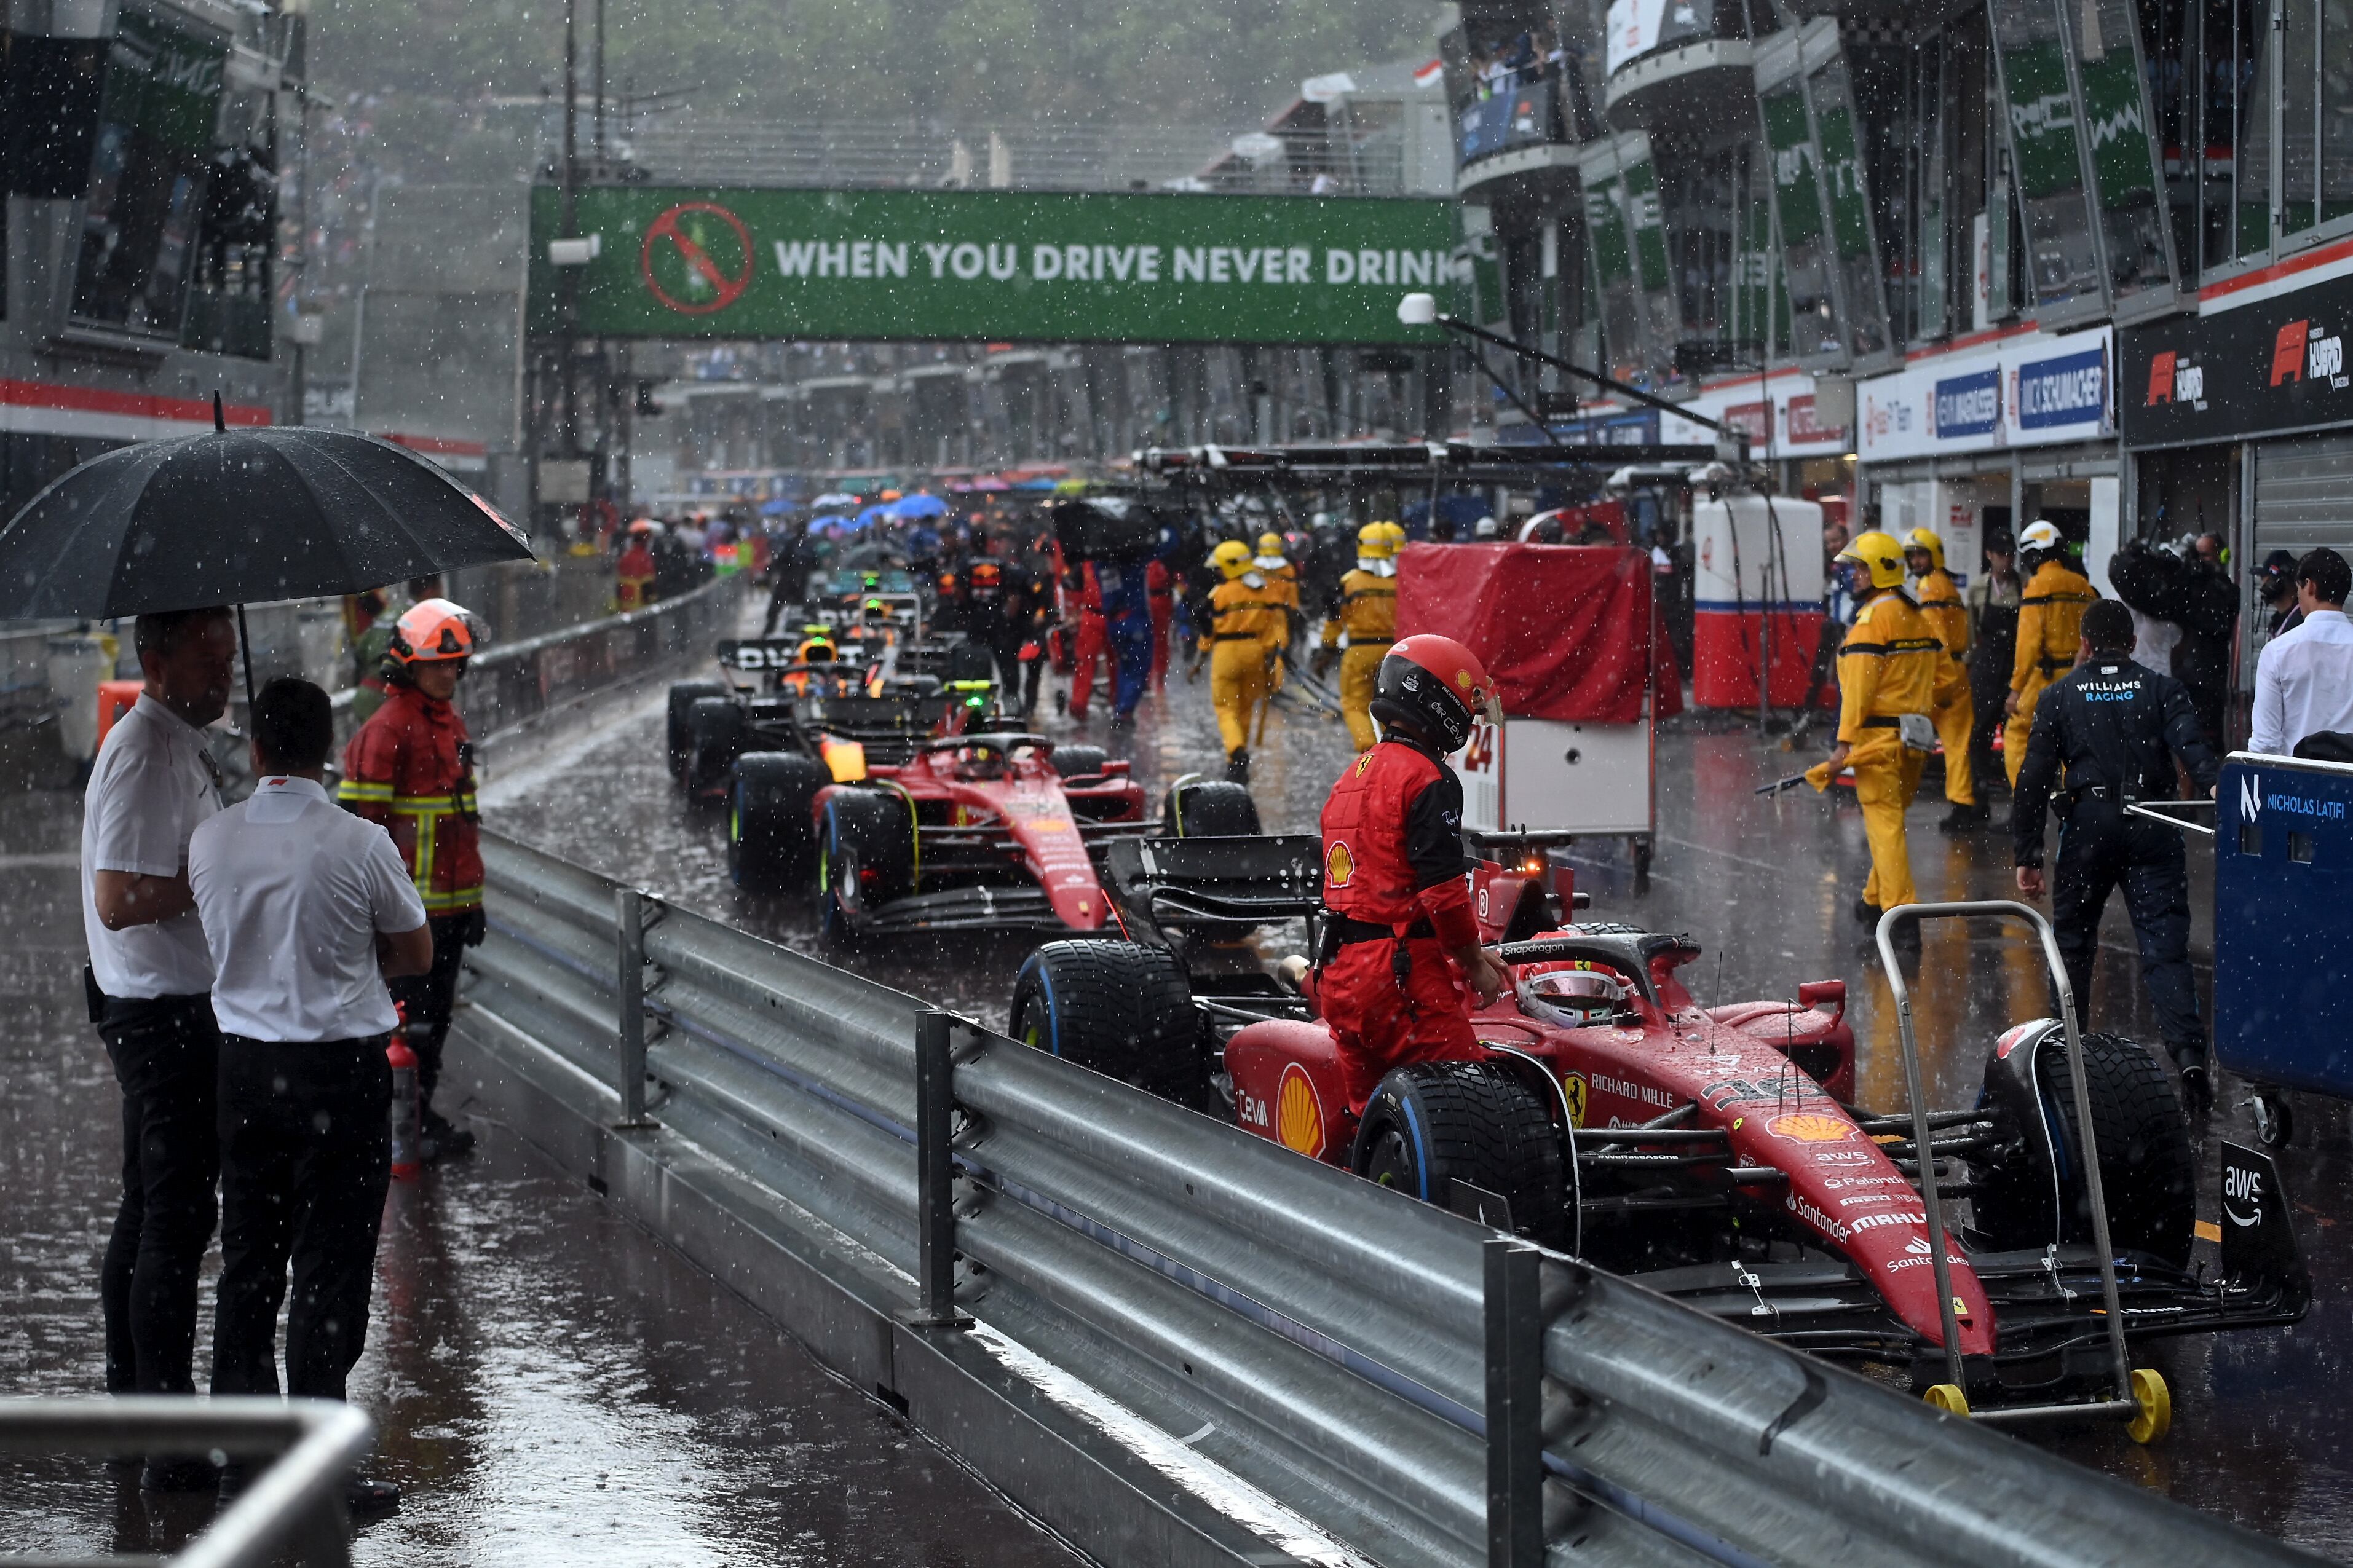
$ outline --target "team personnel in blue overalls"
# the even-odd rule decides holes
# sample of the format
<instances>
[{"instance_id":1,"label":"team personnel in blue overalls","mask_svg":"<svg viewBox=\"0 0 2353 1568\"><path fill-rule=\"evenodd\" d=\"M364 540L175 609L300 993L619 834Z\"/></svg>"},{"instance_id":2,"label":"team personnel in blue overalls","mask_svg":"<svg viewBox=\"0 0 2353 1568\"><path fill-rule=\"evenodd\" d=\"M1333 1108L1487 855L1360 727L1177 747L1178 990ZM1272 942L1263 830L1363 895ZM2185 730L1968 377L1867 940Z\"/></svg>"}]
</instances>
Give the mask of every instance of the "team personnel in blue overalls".
<instances>
[{"instance_id":1,"label":"team personnel in blue overalls","mask_svg":"<svg viewBox=\"0 0 2353 1568\"><path fill-rule=\"evenodd\" d=\"M2197 1113L2211 1106L2207 1040L2188 956L2189 910L2182 835L2167 824L2126 813L2128 804L2173 798L2177 760L2201 794L2211 792L2219 770L2184 685L2130 659L2135 636L2130 612L2117 600L2100 600L2084 608L2073 669L2042 691L2015 786L2011 818L2017 887L2031 898L2043 893L2043 818L2054 797L2062 821L2053 896L2053 925L2074 997L2079 1027L2087 1016L2100 918L2110 892L2121 885L2140 949L2142 973L2165 1042L2181 1073L2184 1101Z\"/></svg>"},{"instance_id":2,"label":"team personnel in blue overalls","mask_svg":"<svg viewBox=\"0 0 2353 1568\"><path fill-rule=\"evenodd\" d=\"M1153 658L1153 626L1145 561L1139 559L1095 562L1088 568L1098 587L1109 653L1113 667L1114 709L1112 723L1115 729L1129 725L1149 683Z\"/></svg>"}]
</instances>

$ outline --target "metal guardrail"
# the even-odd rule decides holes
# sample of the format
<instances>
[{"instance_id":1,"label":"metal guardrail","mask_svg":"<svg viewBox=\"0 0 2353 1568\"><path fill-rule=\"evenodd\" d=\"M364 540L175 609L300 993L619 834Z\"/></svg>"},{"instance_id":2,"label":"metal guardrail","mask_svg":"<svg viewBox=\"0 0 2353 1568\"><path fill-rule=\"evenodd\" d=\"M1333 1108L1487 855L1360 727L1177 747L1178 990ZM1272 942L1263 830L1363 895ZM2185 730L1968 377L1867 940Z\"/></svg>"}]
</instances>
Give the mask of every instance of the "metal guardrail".
<instances>
[{"instance_id":1,"label":"metal guardrail","mask_svg":"<svg viewBox=\"0 0 2353 1568\"><path fill-rule=\"evenodd\" d=\"M374 1426L365 1415L350 1405L332 1401L252 1396L207 1398L129 1396L89 1399L0 1399L0 1453L26 1456L165 1452L273 1459L198 1538L168 1561L172 1568L262 1568L290 1550L307 1568L349 1568L349 1530L344 1491L353 1469L374 1443ZM102 1556L85 1559L41 1558L42 1568L78 1568L167 1561Z\"/></svg>"},{"instance_id":2,"label":"metal guardrail","mask_svg":"<svg viewBox=\"0 0 2353 1568\"><path fill-rule=\"evenodd\" d=\"M734 574L641 610L607 616L492 648L472 660L459 700L471 731L484 737L506 731L691 654L708 655L716 639L733 631L740 607L744 576Z\"/></svg>"},{"instance_id":3,"label":"metal guardrail","mask_svg":"<svg viewBox=\"0 0 2353 1568\"><path fill-rule=\"evenodd\" d=\"M502 1026L467 1030L493 1052L543 1049L598 1083L622 1120L653 1117L666 1136L759 1184L779 1215L803 1212L882 1259L903 1321L937 1322L962 1311L1175 1433L1199 1426L1188 1445L1362 1554L1398 1568L1588 1559L1617 1563L2047 1564L2153 1560L2249 1564L2310 1558L2024 1447L1566 1258L1536 1250L957 1019L949 1025L913 997L726 927L488 834L490 940L469 953L471 1004Z\"/></svg>"}]
</instances>

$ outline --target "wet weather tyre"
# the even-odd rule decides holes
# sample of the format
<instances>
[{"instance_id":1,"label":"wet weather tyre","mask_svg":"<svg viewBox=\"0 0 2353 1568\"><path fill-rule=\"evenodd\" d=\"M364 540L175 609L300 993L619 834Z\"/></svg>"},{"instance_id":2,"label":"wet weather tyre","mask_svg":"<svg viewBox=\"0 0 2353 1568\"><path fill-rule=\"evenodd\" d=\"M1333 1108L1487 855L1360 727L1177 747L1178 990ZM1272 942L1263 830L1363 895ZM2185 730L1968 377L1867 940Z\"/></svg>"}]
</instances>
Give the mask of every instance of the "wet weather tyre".
<instances>
[{"instance_id":1,"label":"wet weather tyre","mask_svg":"<svg viewBox=\"0 0 2353 1568\"><path fill-rule=\"evenodd\" d=\"M1104 747L1090 744L1056 745L1050 759L1059 776L1064 779L1092 778L1102 775L1107 758Z\"/></svg>"},{"instance_id":2,"label":"wet weather tyre","mask_svg":"<svg viewBox=\"0 0 2353 1568\"><path fill-rule=\"evenodd\" d=\"M1244 784L1222 780L1198 780L1172 786L1164 802L1163 815L1172 835L1178 837L1255 837L1264 832L1253 798Z\"/></svg>"},{"instance_id":3,"label":"wet weather tyre","mask_svg":"<svg viewBox=\"0 0 2353 1568\"><path fill-rule=\"evenodd\" d=\"M744 710L731 697L707 697L697 700L688 711L688 760L684 783L691 794L708 795L724 789L734 759L744 752L750 740Z\"/></svg>"},{"instance_id":4,"label":"wet weather tyre","mask_svg":"<svg viewBox=\"0 0 2353 1568\"><path fill-rule=\"evenodd\" d=\"M854 940L877 910L914 890L917 849L914 820L905 801L896 794L872 789L843 789L828 795L817 823L817 900L822 935L836 941Z\"/></svg>"},{"instance_id":5,"label":"wet weather tyre","mask_svg":"<svg viewBox=\"0 0 2353 1568\"><path fill-rule=\"evenodd\" d=\"M1351 1166L1358 1175L1440 1206L1450 1205L1451 1181L1460 1180L1506 1198L1514 1232L1550 1247L1563 1244L1567 1231L1561 1135L1549 1109L1524 1081L1496 1062L1423 1062L1394 1069L1382 1079L1368 1104L1351 1154Z\"/></svg>"},{"instance_id":6,"label":"wet weather tyre","mask_svg":"<svg viewBox=\"0 0 2353 1568\"><path fill-rule=\"evenodd\" d=\"M716 680L673 683L669 689L666 731L666 752L668 767L674 781L684 784L691 752L690 711L699 700L729 696L729 687Z\"/></svg>"},{"instance_id":7,"label":"wet weather tyre","mask_svg":"<svg viewBox=\"0 0 2353 1568\"><path fill-rule=\"evenodd\" d=\"M739 889L764 893L786 892L807 875L817 849L813 805L819 792L831 781L827 766L813 757L793 752L754 752L736 758L731 785L728 856L731 879Z\"/></svg>"},{"instance_id":8,"label":"wet weather tyre","mask_svg":"<svg viewBox=\"0 0 2353 1568\"><path fill-rule=\"evenodd\" d=\"M2181 1268L2189 1263L2195 1222L2195 1143L2188 1118L2156 1053L2142 1043L2112 1034L2090 1033L2081 1038L2112 1245L2120 1251L2140 1251ZM2052 1242L2052 1157L2045 1155L2042 1138L2030 1127L2010 1140L1981 1177L1973 1205L1976 1225L1997 1250L2039 1248ZM2094 1239L2088 1190L2083 1179L2072 1077L2056 1040L2036 1061L2045 1115L2056 1145L2056 1185L2065 1216L2061 1240L2088 1246Z\"/></svg>"},{"instance_id":9,"label":"wet weather tyre","mask_svg":"<svg viewBox=\"0 0 2353 1568\"><path fill-rule=\"evenodd\" d=\"M1078 939L1047 942L1031 954L1018 975L1010 1014L1012 1037L1039 1049L1181 1103L1198 1107L1207 1095L1207 1072L1200 1024L1184 967L1175 954L1162 947L1100 939Z\"/></svg>"}]
</instances>

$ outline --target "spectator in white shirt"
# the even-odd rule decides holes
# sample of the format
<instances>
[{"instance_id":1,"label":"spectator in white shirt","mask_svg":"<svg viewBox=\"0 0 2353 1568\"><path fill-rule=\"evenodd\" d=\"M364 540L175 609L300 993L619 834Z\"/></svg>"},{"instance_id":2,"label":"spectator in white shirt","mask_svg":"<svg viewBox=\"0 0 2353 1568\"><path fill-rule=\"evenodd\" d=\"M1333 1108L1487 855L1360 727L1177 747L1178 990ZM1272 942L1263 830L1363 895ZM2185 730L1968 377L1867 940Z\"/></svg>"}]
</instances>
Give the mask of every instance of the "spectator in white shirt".
<instances>
[{"instance_id":1,"label":"spectator in white shirt","mask_svg":"<svg viewBox=\"0 0 2353 1568\"><path fill-rule=\"evenodd\" d=\"M296 1293L287 1310L287 1393L338 1400L363 1346L379 1226L389 1175L387 1033L398 1024L385 978L427 973L433 951L427 914L399 852L383 827L338 808L321 782L333 739L330 699L311 682L285 677L266 684L252 706L254 796L199 826L190 843L188 873L216 973L213 1005L222 1030L219 1076L223 1266L217 1289L212 1392L216 1394L277 1394L275 1329L290 1268ZM379 1511L398 1502L397 1488L355 1479L348 1500L354 1511ZM241 1489L244 1474L234 1466L221 1482L225 1495Z\"/></svg>"},{"instance_id":2,"label":"spectator in white shirt","mask_svg":"<svg viewBox=\"0 0 2353 1568\"><path fill-rule=\"evenodd\" d=\"M2297 603L2305 617L2300 624L2266 643L2259 655L2248 750L2258 752L2290 756L2300 741L2316 732L2353 732L2353 626L2343 611L2348 591L2353 589L2353 571L2336 551L2320 547L2302 557L2296 567Z\"/></svg>"},{"instance_id":3,"label":"spectator in white shirt","mask_svg":"<svg viewBox=\"0 0 2353 1568\"><path fill-rule=\"evenodd\" d=\"M145 685L134 706L109 731L85 794L80 859L90 1011L121 1089L122 1195L100 1270L108 1393L191 1394L198 1273L215 1224L216 1035L208 994L214 974L185 868L193 829L220 809L217 775L203 731L227 710L237 646L230 612L216 607L139 616L134 639ZM153 1489L211 1488L210 1464L157 1456L146 1465L142 1482Z\"/></svg>"}]
</instances>

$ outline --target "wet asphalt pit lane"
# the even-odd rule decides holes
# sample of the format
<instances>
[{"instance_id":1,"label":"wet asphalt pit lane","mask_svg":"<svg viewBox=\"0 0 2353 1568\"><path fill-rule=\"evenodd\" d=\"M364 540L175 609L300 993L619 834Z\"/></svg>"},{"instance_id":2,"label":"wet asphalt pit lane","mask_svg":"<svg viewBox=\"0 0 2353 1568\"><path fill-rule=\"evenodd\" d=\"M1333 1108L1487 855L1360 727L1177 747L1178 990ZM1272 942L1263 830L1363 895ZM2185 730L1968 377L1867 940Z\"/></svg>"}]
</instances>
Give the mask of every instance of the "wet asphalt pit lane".
<instances>
[{"instance_id":1,"label":"wet asphalt pit lane","mask_svg":"<svg viewBox=\"0 0 2353 1568\"><path fill-rule=\"evenodd\" d=\"M381 1473L413 1488L408 1506L360 1536L361 1562L576 1561L584 1546L618 1562L1035 1563L1060 1550L874 1399L817 1369L781 1330L494 1127L474 1162L396 1193L389 1208L370 1348L352 1387L382 1426ZM1862 1104L1882 1112L1905 1108L1893 1012L1869 932L1851 917L1868 857L1852 802L1802 791L1767 801L1748 792L1805 763L1739 729L1709 721L1662 730L1656 865L1639 881L1623 840L1584 840L1555 852L1604 919L1693 934L1707 951L1682 976L1703 1004L1791 996L1803 980L1846 979ZM21 1025L5 1041L0 1205L12 1242L0 1278L17 1310L0 1317L0 1360L16 1392L84 1392L99 1383L95 1267L113 1205L113 1082L79 1008L79 936L71 855L79 805L54 795L0 814L0 884L16 944L0 951L0 994ZM2109 1424L2042 1429L2027 1438L2056 1454L2308 1548L2353 1551L2353 1478L2341 1453L2353 1312L2346 1213L2353 1161L2345 1105L2299 1096L2297 1145L2280 1159L2316 1294L2309 1316L2295 1328L2191 1337L2136 1351L2172 1385L2176 1423L2164 1443L2142 1449ZM852 947L821 943L807 897L746 895L727 879L723 810L687 803L666 776L659 691L615 703L597 731L562 741L487 781L483 809L492 827L722 921L836 963L1001 1029L1021 958L1050 932L956 932ZM2041 963L2017 932L1944 921L1905 962L1930 1095L1938 1108L1974 1104L1986 1053L2003 1027L2049 1011ZM0 1537L36 1551L166 1550L183 1505L142 1500L86 1460L0 1468ZM1176 673L1127 731L1072 723L1042 703L1038 728L1131 758L1153 811L1169 779L1222 769L1207 690ZM1325 791L1353 753L1339 722L1281 706L1254 757L1251 787L1269 831L1312 832ZM1945 839L1933 788L1909 815L1915 876L1926 899L2011 897L2006 831ZM2094 1026L2154 1039L2128 927L2112 906L2092 999ZM2254 1142L2242 1086L2224 1075L2200 1151L2200 1216L2216 1217L2217 1141Z\"/></svg>"}]
</instances>

